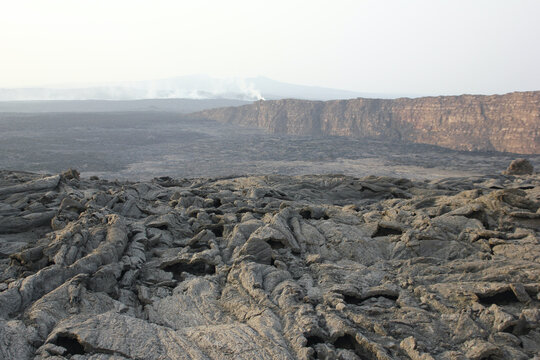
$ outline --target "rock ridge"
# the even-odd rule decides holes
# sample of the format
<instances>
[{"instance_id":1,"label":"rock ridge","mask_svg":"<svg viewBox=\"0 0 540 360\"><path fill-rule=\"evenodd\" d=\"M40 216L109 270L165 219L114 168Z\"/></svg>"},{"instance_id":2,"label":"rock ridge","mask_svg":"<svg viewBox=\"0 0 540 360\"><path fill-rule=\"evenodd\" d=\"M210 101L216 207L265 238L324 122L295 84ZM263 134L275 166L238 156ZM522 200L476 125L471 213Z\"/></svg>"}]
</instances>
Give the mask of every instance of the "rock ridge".
<instances>
[{"instance_id":1,"label":"rock ridge","mask_svg":"<svg viewBox=\"0 0 540 360\"><path fill-rule=\"evenodd\" d=\"M251 105L207 110L188 116L247 126L263 128L272 133L302 135L326 135L380 138L392 141L400 141L436 145L456 150L477 151L494 151L527 154L540 154L540 91L516 92L501 95L471 95L386 99L371 99L361 98L348 100L314 101L290 99L270 101L259 101Z\"/></svg>"}]
</instances>

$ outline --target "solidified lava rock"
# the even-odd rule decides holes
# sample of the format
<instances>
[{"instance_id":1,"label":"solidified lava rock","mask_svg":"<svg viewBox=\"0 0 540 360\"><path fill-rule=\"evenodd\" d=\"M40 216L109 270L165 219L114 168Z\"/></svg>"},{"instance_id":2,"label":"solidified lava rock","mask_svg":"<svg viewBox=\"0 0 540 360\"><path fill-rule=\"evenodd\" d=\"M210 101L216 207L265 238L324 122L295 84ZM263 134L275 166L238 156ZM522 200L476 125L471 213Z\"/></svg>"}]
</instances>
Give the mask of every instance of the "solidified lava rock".
<instances>
[{"instance_id":1,"label":"solidified lava rock","mask_svg":"<svg viewBox=\"0 0 540 360\"><path fill-rule=\"evenodd\" d=\"M523 158L520 158L513 160L508 167L504 174L511 175L524 175L533 174L534 169L532 164L531 164L529 160Z\"/></svg>"},{"instance_id":2,"label":"solidified lava rock","mask_svg":"<svg viewBox=\"0 0 540 360\"><path fill-rule=\"evenodd\" d=\"M148 182L111 182L63 174L50 176L0 170L0 359L427 359L530 359L540 351L540 176L510 177L501 175L421 181L372 176L360 179L341 175L307 176L269 176L184 180L164 179Z\"/></svg>"}]
</instances>

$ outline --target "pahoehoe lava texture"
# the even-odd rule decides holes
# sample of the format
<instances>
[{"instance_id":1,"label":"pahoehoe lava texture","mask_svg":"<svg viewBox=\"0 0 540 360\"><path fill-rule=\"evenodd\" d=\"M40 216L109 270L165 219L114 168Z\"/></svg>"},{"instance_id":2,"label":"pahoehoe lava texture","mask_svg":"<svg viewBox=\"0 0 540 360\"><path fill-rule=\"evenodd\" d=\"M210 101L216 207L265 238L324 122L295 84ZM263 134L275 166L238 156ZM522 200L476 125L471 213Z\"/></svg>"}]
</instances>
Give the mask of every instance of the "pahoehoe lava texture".
<instances>
[{"instance_id":1,"label":"pahoehoe lava texture","mask_svg":"<svg viewBox=\"0 0 540 360\"><path fill-rule=\"evenodd\" d=\"M80 179L75 171L51 176L5 171L0 173L0 358L5 359L508 359L530 359L540 351L540 203L540 177L503 175L423 181L383 177L355 178L341 175L236 177L224 179L174 179L165 177L139 183Z\"/></svg>"}]
</instances>

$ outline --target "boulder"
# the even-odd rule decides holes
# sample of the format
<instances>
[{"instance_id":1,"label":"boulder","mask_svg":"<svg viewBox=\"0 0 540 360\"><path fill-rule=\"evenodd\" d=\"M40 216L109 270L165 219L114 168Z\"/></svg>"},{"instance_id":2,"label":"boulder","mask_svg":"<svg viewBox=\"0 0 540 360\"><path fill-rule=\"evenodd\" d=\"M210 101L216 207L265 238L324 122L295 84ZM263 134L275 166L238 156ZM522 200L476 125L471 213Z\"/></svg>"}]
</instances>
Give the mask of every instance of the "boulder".
<instances>
[{"instance_id":1,"label":"boulder","mask_svg":"<svg viewBox=\"0 0 540 360\"><path fill-rule=\"evenodd\" d=\"M529 160L523 158L519 158L512 161L504 173L504 174L509 175L528 175L533 174L534 169L532 164L531 164Z\"/></svg>"}]
</instances>

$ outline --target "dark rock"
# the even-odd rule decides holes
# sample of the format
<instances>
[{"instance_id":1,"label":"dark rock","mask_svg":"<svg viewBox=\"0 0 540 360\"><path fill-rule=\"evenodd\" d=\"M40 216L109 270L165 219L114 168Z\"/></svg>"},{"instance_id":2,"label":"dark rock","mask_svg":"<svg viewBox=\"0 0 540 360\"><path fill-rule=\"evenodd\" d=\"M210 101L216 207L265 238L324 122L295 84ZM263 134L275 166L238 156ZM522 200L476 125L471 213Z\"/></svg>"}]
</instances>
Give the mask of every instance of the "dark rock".
<instances>
[{"instance_id":1,"label":"dark rock","mask_svg":"<svg viewBox=\"0 0 540 360\"><path fill-rule=\"evenodd\" d=\"M85 179L62 181L60 176L45 177L25 173L21 178L2 171L0 183L0 223L0 358L5 359L254 359L528 359L540 352L540 251L538 218L540 177L534 174L526 178L500 175L472 179L458 178L427 181L412 181L382 177L352 178L344 175L235 177L184 181L165 177L139 183L98 182Z\"/></svg>"},{"instance_id":2,"label":"dark rock","mask_svg":"<svg viewBox=\"0 0 540 360\"><path fill-rule=\"evenodd\" d=\"M70 180L79 180L80 178L80 173L75 169L71 169L71 168L61 174L63 178Z\"/></svg>"},{"instance_id":3,"label":"dark rock","mask_svg":"<svg viewBox=\"0 0 540 360\"><path fill-rule=\"evenodd\" d=\"M513 160L508 167L506 171L504 171L504 174L509 175L528 175L533 174L534 169L532 165L529 160L523 158L519 158L514 160Z\"/></svg>"}]
</instances>

